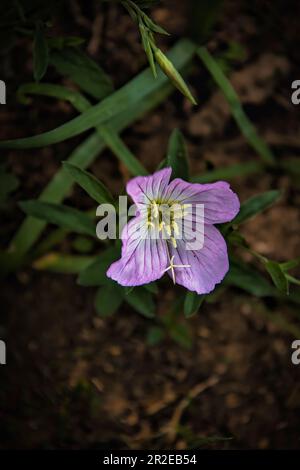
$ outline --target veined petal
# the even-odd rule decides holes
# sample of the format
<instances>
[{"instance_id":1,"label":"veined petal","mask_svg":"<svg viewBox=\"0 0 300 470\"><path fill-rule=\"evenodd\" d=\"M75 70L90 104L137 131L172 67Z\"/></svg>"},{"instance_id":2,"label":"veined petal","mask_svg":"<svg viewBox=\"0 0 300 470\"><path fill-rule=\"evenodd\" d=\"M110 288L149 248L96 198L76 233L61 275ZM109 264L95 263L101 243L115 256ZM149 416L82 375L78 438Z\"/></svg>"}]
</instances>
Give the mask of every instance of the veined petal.
<instances>
[{"instance_id":1,"label":"veined petal","mask_svg":"<svg viewBox=\"0 0 300 470\"><path fill-rule=\"evenodd\" d=\"M195 291L199 294L205 294L211 292L215 287L215 285L221 282L226 274L229 268L227 249L226 243L220 232L213 225L205 225L204 230L204 244L202 249L198 250L187 250L185 240L177 240L177 249L169 244L170 255L174 257L174 265L189 265L189 268L174 267L176 283L185 287L191 291Z\"/></svg>"},{"instance_id":2,"label":"veined petal","mask_svg":"<svg viewBox=\"0 0 300 470\"><path fill-rule=\"evenodd\" d=\"M222 181L210 184L196 184L188 183L179 178L177 178L168 185L163 196L165 200L175 201L181 204L191 204L194 206L197 204L204 204L204 220L206 224L216 224L231 221L237 214L239 212L240 206L239 200L236 194L230 189L230 185L226 182Z\"/></svg>"},{"instance_id":3,"label":"veined petal","mask_svg":"<svg viewBox=\"0 0 300 470\"><path fill-rule=\"evenodd\" d=\"M127 183L126 191L131 197L135 204L148 204L154 199L160 199L162 195L165 191L168 185L171 176L172 170L171 168L165 168L149 176L139 176L134 178Z\"/></svg>"},{"instance_id":4,"label":"veined petal","mask_svg":"<svg viewBox=\"0 0 300 470\"><path fill-rule=\"evenodd\" d=\"M139 216L130 221L124 229L122 235L123 242L121 259L111 265L107 272L107 276L118 282L122 286L136 286L146 284L159 279L163 274L167 266L168 262L166 240L150 238L156 236L147 227L144 221Z\"/></svg>"}]
</instances>

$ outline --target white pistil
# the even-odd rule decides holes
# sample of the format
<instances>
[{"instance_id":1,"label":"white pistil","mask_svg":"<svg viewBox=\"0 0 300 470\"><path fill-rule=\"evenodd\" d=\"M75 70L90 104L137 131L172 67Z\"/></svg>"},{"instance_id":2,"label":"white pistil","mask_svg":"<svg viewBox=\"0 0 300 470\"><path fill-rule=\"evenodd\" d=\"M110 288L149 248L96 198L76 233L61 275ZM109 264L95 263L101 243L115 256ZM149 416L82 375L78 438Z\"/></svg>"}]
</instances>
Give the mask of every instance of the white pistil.
<instances>
[{"instance_id":1,"label":"white pistil","mask_svg":"<svg viewBox=\"0 0 300 470\"><path fill-rule=\"evenodd\" d=\"M176 284L175 272L174 268L189 268L192 266L190 265L176 265L173 263L174 259L175 256L172 256L170 260L170 266L164 270L164 273L170 270L171 270L172 275L173 283Z\"/></svg>"}]
</instances>

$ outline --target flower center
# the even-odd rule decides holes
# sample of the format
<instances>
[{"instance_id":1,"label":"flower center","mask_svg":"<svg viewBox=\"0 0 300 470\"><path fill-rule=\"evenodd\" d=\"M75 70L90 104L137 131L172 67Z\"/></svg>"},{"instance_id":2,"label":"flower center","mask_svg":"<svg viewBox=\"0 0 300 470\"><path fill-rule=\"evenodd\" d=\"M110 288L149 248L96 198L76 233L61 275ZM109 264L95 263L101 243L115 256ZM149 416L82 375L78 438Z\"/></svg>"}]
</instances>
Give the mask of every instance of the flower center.
<instances>
[{"instance_id":1,"label":"flower center","mask_svg":"<svg viewBox=\"0 0 300 470\"><path fill-rule=\"evenodd\" d=\"M182 221L185 215L187 215L189 207L192 205L190 204L181 204L175 201L169 202L171 201L166 202L154 200L152 200L149 205L147 209L147 227L155 229L159 232L162 232L164 238L170 240L174 247L177 248L177 244L176 240L180 237L182 226Z\"/></svg>"}]
</instances>

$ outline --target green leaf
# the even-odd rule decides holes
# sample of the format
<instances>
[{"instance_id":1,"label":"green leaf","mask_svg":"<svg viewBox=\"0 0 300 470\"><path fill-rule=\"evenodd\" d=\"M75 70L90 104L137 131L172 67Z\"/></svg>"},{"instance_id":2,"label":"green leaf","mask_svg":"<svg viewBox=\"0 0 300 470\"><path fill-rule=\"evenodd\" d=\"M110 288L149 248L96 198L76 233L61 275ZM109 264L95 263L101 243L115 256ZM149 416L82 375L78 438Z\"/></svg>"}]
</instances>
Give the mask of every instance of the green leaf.
<instances>
[{"instance_id":1,"label":"green leaf","mask_svg":"<svg viewBox=\"0 0 300 470\"><path fill-rule=\"evenodd\" d=\"M51 63L63 76L67 76L73 80L80 88L92 96L97 99L101 99L111 94L113 90L113 85L110 79L99 65L91 59L79 49L70 47L60 50L52 51L50 58Z\"/></svg>"},{"instance_id":2,"label":"green leaf","mask_svg":"<svg viewBox=\"0 0 300 470\"><path fill-rule=\"evenodd\" d=\"M288 294L289 287L288 286L288 280L287 280L285 275L280 266L280 264L274 261L268 260L265 264L265 266L272 279L274 284L279 291Z\"/></svg>"},{"instance_id":3,"label":"green leaf","mask_svg":"<svg viewBox=\"0 0 300 470\"><path fill-rule=\"evenodd\" d=\"M152 295L150 292L143 287L135 287L133 291L129 292L124 299L127 303L131 306L139 313L144 316L148 318L153 318L155 315L155 306Z\"/></svg>"},{"instance_id":4,"label":"green leaf","mask_svg":"<svg viewBox=\"0 0 300 470\"><path fill-rule=\"evenodd\" d=\"M106 285L112 282L107 276L106 273L110 265L118 259L120 258L120 250L115 247L111 247L101 253L94 261L83 270L80 273L77 281L79 285L86 286L95 286Z\"/></svg>"},{"instance_id":5,"label":"green leaf","mask_svg":"<svg viewBox=\"0 0 300 470\"><path fill-rule=\"evenodd\" d=\"M193 105L197 105L196 101L188 87L183 78L176 68L176 67L172 62L160 49L156 47L154 51L154 56L161 69L165 74L171 81L174 86L187 98L188 98Z\"/></svg>"},{"instance_id":6,"label":"green leaf","mask_svg":"<svg viewBox=\"0 0 300 470\"><path fill-rule=\"evenodd\" d=\"M172 133L169 142L167 158L166 166L170 166L172 169L172 178L181 178L187 181L189 180L189 171L188 154L185 141L183 136L181 132L176 128Z\"/></svg>"},{"instance_id":7,"label":"green leaf","mask_svg":"<svg viewBox=\"0 0 300 470\"><path fill-rule=\"evenodd\" d=\"M72 245L73 249L80 253L89 253L93 250L94 246L94 241L91 239L84 236L77 236L73 242Z\"/></svg>"},{"instance_id":8,"label":"green leaf","mask_svg":"<svg viewBox=\"0 0 300 470\"><path fill-rule=\"evenodd\" d=\"M141 36L144 50L145 50L149 63L151 69L154 77L155 79L157 76L156 66L155 64L153 52L150 41L148 37L148 33L146 29L142 23L140 23L139 26Z\"/></svg>"},{"instance_id":9,"label":"green leaf","mask_svg":"<svg viewBox=\"0 0 300 470\"><path fill-rule=\"evenodd\" d=\"M235 218L230 224L240 224L251 218L257 214L263 211L273 205L281 196L281 192L277 190L271 190L261 194L253 196L241 205L239 214Z\"/></svg>"},{"instance_id":10,"label":"green leaf","mask_svg":"<svg viewBox=\"0 0 300 470\"><path fill-rule=\"evenodd\" d=\"M108 285L98 288L95 298L95 307L98 315L105 318L110 316L114 314L118 309L122 303L124 295L123 294L123 289L116 283L113 282Z\"/></svg>"},{"instance_id":11,"label":"green leaf","mask_svg":"<svg viewBox=\"0 0 300 470\"><path fill-rule=\"evenodd\" d=\"M186 325L178 323L177 324L173 324L171 328L169 330L169 334L172 339L182 347L190 350L193 344L193 338L190 330L187 325Z\"/></svg>"},{"instance_id":12,"label":"green leaf","mask_svg":"<svg viewBox=\"0 0 300 470\"><path fill-rule=\"evenodd\" d=\"M209 183L221 180L230 180L254 174L261 173L264 171L264 167L262 163L253 161L240 164L236 164L232 165L222 168L218 168L214 170L209 171L200 175L190 177L193 183Z\"/></svg>"},{"instance_id":13,"label":"green leaf","mask_svg":"<svg viewBox=\"0 0 300 470\"><path fill-rule=\"evenodd\" d=\"M172 92L171 86L162 73L155 81L151 80L151 87L154 83L154 88L145 96L135 102L124 111L117 114L109 121L107 125L112 132L120 132L130 124L158 105ZM6 256L6 260L11 260L7 262L5 268L7 272L15 270L25 259L25 255L41 234L46 225L45 221L39 220L32 217L27 217L15 235L9 246L10 254ZM83 141L70 155L68 161L77 165L83 168L87 168L102 151L105 147L105 141L95 132ZM38 200L60 203L69 192L73 182L62 168L56 174L40 195ZM194 50L189 42L184 42L177 45L178 57L174 55L178 67L181 68L191 63ZM147 73L144 72L132 81L128 89L132 94L139 86L143 90L147 85ZM179 57L181 61L179 64Z\"/></svg>"},{"instance_id":14,"label":"green leaf","mask_svg":"<svg viewBox=\"0 0 300 470\"><path fill-rule=\"evenodd\" d=\"M100 204L105 203L109 203L114 205L114 201L112 196L109 191L103 183L98 180L95 176L85 170L81 169L80 167L66 161L63 162L63 166L69 173L74 181L85 190L90 197Z\"/></svg>"},{"instance_id":15,"label":"green leaf","mask_svg":"<svg viewBox=\"0 0 300 470\"><path fill-rule=\"evenodd\" d=\"M156 282L152 282L150 283L145 285L144 288L148 290L150 292L154 294L158 294L158 288Z\"/></svg>"},{"instance_id":16,"label":"green leaf","mask_svg":"<svg viewBox=\"0 0 300 470\"><path fill-rule=\"evenodd\" d=\"M34 40L33 59L34 77L36 81L40 81L45 74L48 67L49 59L49 53L48 44L45 35L44 29L42 25L38 23L36 26Z\"/></svg>"},{"instance_id":17,"label":"green leaf","mask_svg":"<svg viewBox=\"0 0 300 470\"><path fill-rule=\"evenodd\" d=\"M121 161L122 161L131 173L136 176L141 175L147 175L148 173L144 167L131 152L127 147L122 140L116 133L112 133L106 126L102 126L100 133L102 137L106 144L119 159Z\"/></svg>"},{"instance_id":18,"label":"green leaf","mask_svg":"<svg viewBox=\"0 0 300 470\"><path fill-rule=\"evenodd\" d=\"M152 32L160 34L169 36L170 34L163 28L159 25L154 22L148 15L144 14L143 13L143 18L144 22L146 25Z\"/></svg>"},{"instance_id":19,"label":"green leaf","mask_svg":"<svg viewBox=\"0 0 300 470\"><path fill-rule=\"evenodd\" d=\"M0 165L0 204L2 204L6 201L9 194L16 190L19 185L19 181L15 176L14 174L10 173L6 170L5 165Z\"/></svg>"},{"instance_id":20,"label":"green leaf","mask_svg":"<svg viewBox=\"0 0 300 470\"><path fill-rule=\"evenodd\" d=\"M88 256L64 255L60 253L55 253L51 252L37 259L33 264L33 267L38 270L44 270L57 273L64 274L77 274L87 266L91 263L92 257Z\"/></svg>"},{"instance_id":21,"label":"green leaf","mask_svg":"<svg viewBox=\"0 0 300 470\"><path fill-rule=\"evenodd\" d=\"M83 44L85 41L85 39L80 37L74 36L65 36L61 37L57 36L55 37L47 38L48 45L50 48L57 49L61 49L59 50L69 47L76 47Z\"/></svg>"},{"instance_id":22,"label":"green leaf","mask_svg":"<svg viewBox=\"0 0 300 470\"><path fill-rule=\"evenodd\" d=\"M125 116L134 109L136 114L140 114L136 107L141 107L143 102L148 99L154 104L157 92L168 82L161 72L158 75L157 80L153 80L152 74L150 70L146 70L137 77L120 89L83 113L79 116L53 130L44 133L36 136L9 141L4 141L0 143L0 148L34 148L54 144L78 135L91 128L102 124L123 114L122 118L126 123L129 118ZM191 61L196 47L190 42L186 40L182 40L174 47L169 55L178 69L184 68Z\"/></svg>"},{"instance_id":23,"label":"green leaf","mask_svg":"<svg viewBox=\"0 0 300 470\"><path fill-rule=\"evenodd\" d=\"M48 203L34 200L20 202L19 205L26 214L59 226L73 231L77 233L89 235L96 237L96 226L90 217L76 209L64 205Z\"/></svg>"},{"instance_id":24,"label":"green leaf","mask_svg":"<svg viewBox=\"0 0 300 470\"><path fill-rule=\"evenodd\" d=\"M241 289L255 296L260 297L270 296L274 295L274 289L264 277L256 270L246 265L242 262L235 259L230 259L230 269L223 282L227 285L232 285Z\"/></svg>"},{"instance_id":25,"label":"green leaf","mask_svg":"<svg viewBox=\"0 0 300 470\"><path fill-rule=\"evenodd\" d=\"M206 296L197 294L198 293L188 291L186 294L184 304L184 313L186 318L189 318L196 314L201 306Z\"/></svg>"},{"instance_id":26,"label":"green leaf","mask_svg":"<svg viewBox=\"0 0 300 470\"><path fill-rule=\"evenodd\" d=\"M146 340L148 345L153 346L157 345L158 344L163 340L165 336L165 332L163 328L156 326L149 328L147 335L147 339Z\"/></svg>"},{"instance_id":27,"label":"green leaf","mask_svg":"<svg viewBox=\"0 0 300 470\"><path fill-rule=\"evenodd\" d=\"M292 260L286 261L288 262L280 263L280 265L281 269L285 272L295 268L296 267L300 264L300 257L299 257Z\"/></svg>"},{"instance_id":28,"label":"green leaf","mask_svg":"<svg viewBox=\"0 0 300 470\"><path fill-rule=\"evenodd\" d=\"M238 126L248 142L260 156L263 161L267 164L274 164L275 158L271 150L262 138L260 138L255 127L250 121L243 109L238 96L235 91L230 82L226 77L217 62L208 51L205 47L200 47L197 51L198 56L199 56L217 84L220 88L229 104L233 116Z\"/></svg>"}]
</instances>

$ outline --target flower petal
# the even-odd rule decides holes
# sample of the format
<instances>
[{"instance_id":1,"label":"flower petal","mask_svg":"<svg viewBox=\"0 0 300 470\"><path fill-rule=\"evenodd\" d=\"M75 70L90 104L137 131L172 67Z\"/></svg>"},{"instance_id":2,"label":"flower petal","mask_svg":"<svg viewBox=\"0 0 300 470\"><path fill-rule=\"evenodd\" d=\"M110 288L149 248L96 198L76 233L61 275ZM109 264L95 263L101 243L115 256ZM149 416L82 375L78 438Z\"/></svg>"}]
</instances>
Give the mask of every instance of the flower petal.
<instances>
[{"instance_id":1,"label":"flower petal","mask_svg":"<svg viewBox=\"0 0 300 470\"><path fill-rule=\"evenodd\" d=\"M204 204L204 219L206 224L216 224L230 221L236 216L239 211L240 205L237 195L230 189L230 185L226 182L221 181L211 184L196 184L188 183L179 178L177 178L170 183L164 193L163 197L170 201L175 201L179 203L190 204L194 206L197 204Z\"/></svg>"},{"instance_id":2,"label":"flower petal","mask_svg":"<svg viewBox=\"0 0 300 470\"><path fill-rule=\"evenodd\" d=\"M146 284L159 279L163 274L167 266L168 262L166 240L151 238L151 233L148 229L143 218L139 217L135 217L124 228L122 235L123 242L121 259L111 265L107 272L107 276L118 282L122 286L136 286Z\"/></svg>"},{"instance_id":3,"label":"flower petal","mask_svg":"<svg viewBox=\"0 0 300 470\"><path fill-rule=\"evenodd\" d=\"M220 232L213 225L205 225L204 247L199 250L187 250L186 245L184 240L177 240L177 249L169 245L170 254L174 257L173 263L176 265L190 265L190 267L184 268L175 268L175 275L176 283L185 287L191 291L195 291L199 294L205 294L210 292L214 289L216 284L221 282L226 274L229 268L227 249L226 243ZM167 272L171 275L170 271Z\"/></svg>"},{"instance_id":4,"label":"flower petal","mask_svg":"<svg viewBox=\"0 0 300 470\"><path fill-rule=\"evenodd\" d=\"M151 200L161 198L161 196L165 191L168 185L171 176L172 170L171 168L165 168L149 176L139 176L132 179L127 183L126 191L131 197L135 204L142 204L144 203L149 204Z\"/></svg>"}]
</instances>

